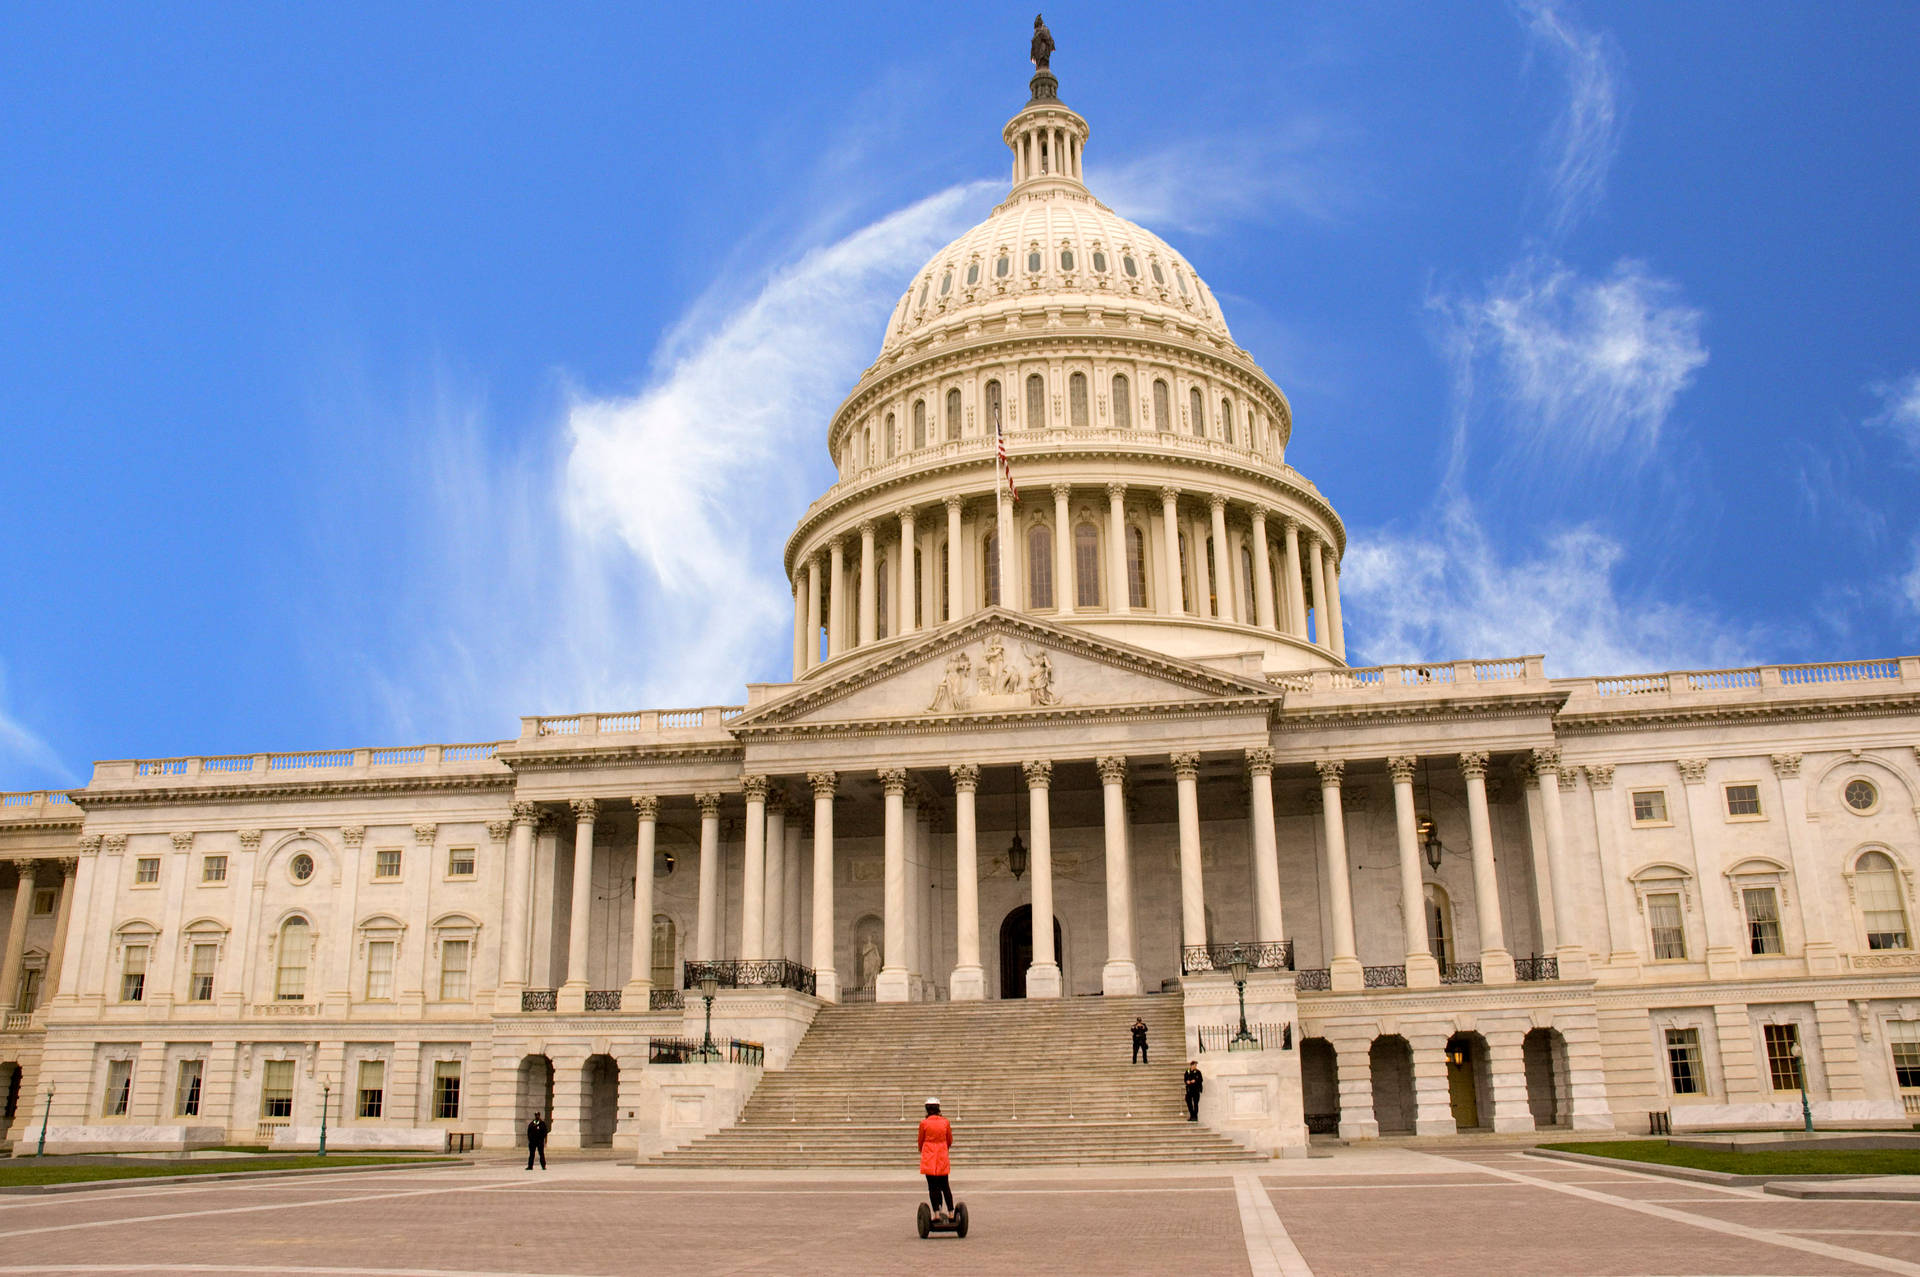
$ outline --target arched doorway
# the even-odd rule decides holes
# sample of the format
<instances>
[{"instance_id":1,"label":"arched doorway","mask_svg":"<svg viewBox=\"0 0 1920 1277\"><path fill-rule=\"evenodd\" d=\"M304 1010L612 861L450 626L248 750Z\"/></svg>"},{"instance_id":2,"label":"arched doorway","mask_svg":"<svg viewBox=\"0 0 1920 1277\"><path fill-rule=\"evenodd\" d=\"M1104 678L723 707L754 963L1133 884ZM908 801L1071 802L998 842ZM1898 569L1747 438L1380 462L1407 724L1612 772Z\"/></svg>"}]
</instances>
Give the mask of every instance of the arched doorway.
<instances>
[{"instance_id":1,"label":"arched doorway","mask_svg":"<svg viewBox=\"0 0 1920 1277\"><path fill-rule=\"evenodd\" d=\"M1033 961L1032 930L1032 910L1030 905L1020 905L1006 915L1000 927L999 943L1001 999L1025 999L1027 972ZM1053 945L1056 962L1065 970L1061 928L1056 916L1053 923Z\"/></svg>"},{"instance_id":2,"label":"arched doorway","mask_svg":"<svg viewBox=\"0 0 1920 1277\"><path fill-rule=\"evenodd\" d=\"M525 1146L525 1127L535 1113L541 1114L551 1123L553 1112L554 1072L551 1060L546 1055L530 1055L523 1058L517 1072L515 1136L517 1145Z\"/></svg>"},{"instance_id":3,"label":"arched doorway","mask_svg":"<svg viewBox=\"0 0 1920 1277\"><path fill-rule=\"evenodd\" d=\"M1300 1042L1300 1062L1302 1081L1304 1115L1309 1134L1335 1135L1339 1133L1340 1107L1337 1054L1330 1042L1322 1038L1306 1038Z\"/></svg>"},{"instance_id":4,"label":"arched doorway","mask_svg":"<svg viewBox=\"0 0 1920 1277\"><path fill-rule=\"evenodd\" d=\"M1552 1028L1537 1028L1528 1032L1523 1040L1523 1060L1529 1107L1537 1129L1570 1125L1564 1107L1567 1092L1568 1070L1565 1038Z\"/></svg>"},{"instance_id":5,"label":"arched doorway","mask_svg":"<svg viewBox=\"0 0 1920 1277\"><path fill-rule=\"evenodd\" d=\"M22 1083L22 1070L16 1062L0 1063L0 1098L0 1135L3 1135L17 1115Z\"/></svg>"},{"instance_id":6,"label":"arched doorway","mask_svg":"<svg viewBox=\"0 0 1920 1277\"><path fill-rule=\"evenodd\" d=\"M1370 1047L1369 1056L1375 1117L1380 1134L1411 1134L1414 1130L1416 1111L1413 1078L1412 1050L1406 1039L1397 1035L1377 1037Z\"/></svg>"},{"instance_id":7,"label":"arched doorway","mask_svg":"<svg viewBox=\"0 0 1920 1277\"><path fill-rule=\"evenodd\" d=\"M1450 1108L1457 1130L1489 1128L1492 1124L1490 1054L1484 1037L1477 1032L1456 1033L1448 1040L1445 1051Z\"/></svg>"},{"instance_id":8,"label":"arched doorway","mask_svg":"<svg viewBox=\"0 0 1920 1277\"><path fill-rule=\"evenodd\" d=\"M608 1147L612 1144L617 1122L619 1069L616 1061L608 1055L595 1055L588 1058L583 1069L583 1086L586 1102L582 1133L582 1147Z\"/></svg>"}]
</instances>

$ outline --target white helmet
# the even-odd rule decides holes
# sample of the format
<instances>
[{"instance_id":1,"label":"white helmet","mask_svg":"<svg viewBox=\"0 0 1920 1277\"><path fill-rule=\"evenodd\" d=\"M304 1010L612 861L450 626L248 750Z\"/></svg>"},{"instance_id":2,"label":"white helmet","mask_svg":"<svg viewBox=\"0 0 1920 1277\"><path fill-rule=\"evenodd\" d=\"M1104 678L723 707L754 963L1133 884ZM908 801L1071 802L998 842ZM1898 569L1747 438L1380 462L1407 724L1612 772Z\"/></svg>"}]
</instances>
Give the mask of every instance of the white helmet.
<instances>
[{"instance_id":1,"label":"white helmet","mask_svg":"<svg viewBox=\"0 0 1920 1277\"><path fill-rule=\"evenodd\" d=\"M940 1106L940 1101L934 1097L929 1097L924 1102L927 1107L936 1108Z\"/></svg>"}]
</instances>

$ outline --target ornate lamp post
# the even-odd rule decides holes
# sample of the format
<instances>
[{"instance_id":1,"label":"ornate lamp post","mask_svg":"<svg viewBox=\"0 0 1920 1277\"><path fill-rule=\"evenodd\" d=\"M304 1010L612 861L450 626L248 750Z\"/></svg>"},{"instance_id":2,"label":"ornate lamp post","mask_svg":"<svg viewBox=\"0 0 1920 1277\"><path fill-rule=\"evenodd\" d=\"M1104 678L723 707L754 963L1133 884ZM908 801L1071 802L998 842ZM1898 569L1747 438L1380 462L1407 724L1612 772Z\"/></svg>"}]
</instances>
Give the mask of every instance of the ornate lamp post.
<instances>
[{"instance_id":1,"label":"ornate lamp post","mask_svg":"<svg viewBox=\"0 0 1920 1277\"><path fill-rule=\"evenodd\" d=\"M702 1049L702 1059L708 1059L718 1054L711 1035L711 1021L712 1007L719 983L717 973L710 965L702 969L697 981L698 987L705 1003L705 1032Z\"/></svg>"},{"instance_id":2,"label":"ornate lamp post","mask_svg":"<svg viewBox=\"0 0 1920 1277\"><path fill-rule=\"evenodd\" d=\"M330 1107L330 1078L323 1075L323 1102L317 1156L322 1157L327 1156L327 1126Z\"/></svg>"},{"instance_id":3,"label":"ornate lamp post","mask_svg":"<svg viewBox=\"0 0 1920 1277\"><path fill-rule=\"evenodd\" d=\"M1800 1087L1803 1113L1803 1129L1806 1134L1814 1134L1814 1128L1807 1088L1806 1070L1802 1048L1796 1040L1790 1048L1790 1055L1794 1061Z\"/></svg>"},{"instance_id":4,"label":"ornate lamp post","mask_svg":"<svg viewBox=\"0 0 1920 1277\"><path fill-rule=\"evenodd\" d=\"M46 1103L42 1129L39 1136L35 1157L43 1156L47 1133L47 1129L50 1122L51 1103L54 1096L54 1086L49 1082L46 1092Z\"/></svg>"},{"instance_id":5,"label":"ornate lamp post","mask_svg":"<svg viewBox=\"0 0 1920 1277\"><path fill-rule=\"evenodd\" d=\"M1239 1020L1238 1031L1229 1044L1229 1050L1245 1050L1258 1049L1258 1042L1250 1032L1246 1017L1244 991L1249 965L1246 954L1240 944L1235 944L1229 954L1229 965L1239 998Z\"/></svg>"}]
</instances>

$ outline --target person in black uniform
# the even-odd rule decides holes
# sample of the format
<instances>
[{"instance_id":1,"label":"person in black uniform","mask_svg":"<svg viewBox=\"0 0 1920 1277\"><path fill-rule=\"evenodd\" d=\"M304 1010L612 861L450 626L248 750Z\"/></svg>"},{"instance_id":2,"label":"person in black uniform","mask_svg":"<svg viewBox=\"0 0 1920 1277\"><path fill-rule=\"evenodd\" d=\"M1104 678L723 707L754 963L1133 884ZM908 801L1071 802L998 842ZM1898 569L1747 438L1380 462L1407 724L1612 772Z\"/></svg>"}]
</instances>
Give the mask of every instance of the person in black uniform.
<instances>
[{"instance_id":1,"label":"person in black uniform","mask_svg":"<svg viewBox=\"0 0 1920 1277\"><path fill-rule=\"evenodd\" d=\"M1148 1029L1143 1020L1137 1017L1131 1026L1132 1044L1132 1062L1138 1063L1147 1062L1148 1050L1147 1039Z\"/></svg>"},{"instance_id":2,"label":"person in black uniform","mask_svg":"<svg viewBox=\"0 0 1920 1277\"><path fill-rule=\"evenodd\" d=\"M545 1146L549 1125L537 1111L528 1124L526 1129L528 1150L527 1170L533 1169L536 1155L542 1170L547 1169L545 1154Z\"/></svg>"},{"instance_id":3,"label":"person in black uniform","mask_svg":"<svg viewBox=\"0 0 1920 1277\"><path fill-rule=\"evenodd\" d=\"M1195 1061L1190 1061L1184 1075L1185 1099L1190 1121L1197 1121L1198 1106L1204 1083L1203 1076Z\"/></svg>"}]
</instances>

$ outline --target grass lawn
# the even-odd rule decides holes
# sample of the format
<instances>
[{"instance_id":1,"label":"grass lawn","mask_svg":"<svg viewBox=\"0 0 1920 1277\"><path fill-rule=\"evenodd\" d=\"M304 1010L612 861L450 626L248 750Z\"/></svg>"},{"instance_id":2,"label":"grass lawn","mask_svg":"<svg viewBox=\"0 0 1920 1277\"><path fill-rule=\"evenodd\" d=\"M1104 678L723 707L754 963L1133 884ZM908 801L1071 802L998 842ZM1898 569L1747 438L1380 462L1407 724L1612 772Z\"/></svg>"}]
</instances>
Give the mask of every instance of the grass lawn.
<instances>
[{"instance_id":1,"label":"grass lawn","mask_svg":"<svg viewBox=\"0 0 1920 1277\"><path fill-rule=\"evenodd\" d=\"M27 1186L135 1178L192 1176L244 1171L327 1169L414 1162L444 1162L452 1159L396 1156L331 1155L324 1158L311 1155L292 1155L284 1157L253 1157L172 1162L132 1161L114 1164L43 1164L30 1157L0 1162L0 1187Z\"/></svg>"},{"instance_id":2,"label":"grass lawn","mask_svg":"<svg viewBox=\"0 0 1920 1277\"><path fill-rule=\"evenodd\" d=\"M1623 1160L1750 1175L1836 1174L1847 1175L1920 1174L1920 1150L1873 1150L1811 1149L1803 1151L1761 1151L1744 1153L1676 1147L1657 1140L1634 1140L1546 1144L1544 1148Z\"/></svg>"}]
</instances>

